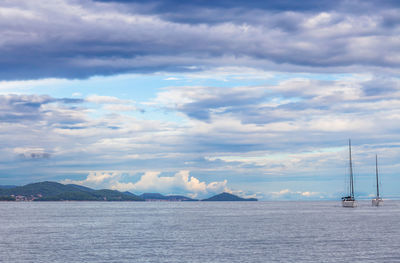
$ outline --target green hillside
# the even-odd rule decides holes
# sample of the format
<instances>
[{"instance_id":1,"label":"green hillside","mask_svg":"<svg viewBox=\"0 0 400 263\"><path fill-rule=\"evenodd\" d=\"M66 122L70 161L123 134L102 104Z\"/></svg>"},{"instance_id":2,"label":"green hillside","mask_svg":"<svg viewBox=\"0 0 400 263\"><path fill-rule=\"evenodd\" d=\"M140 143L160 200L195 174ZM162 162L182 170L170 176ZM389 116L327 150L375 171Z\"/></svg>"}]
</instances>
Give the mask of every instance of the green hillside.
<instances>
[{"instance_id":1,"label":"green hillside","mask_svg":"<svg viewBox=\"0 0 400 263\"><path fill-rule=\"evenodd\" d=\"M97 190L73 184L66 185L54 182L50 182L46 181L46 182L33 183L28 185L5 189L0 189L0 197L14 196L18 200L48 201L120 201L143 201L143 199L131 193L124 193L114 190L109 190L105 189L101 190Z\"/></svg>"},{"instance_id":2,"label":"green hillside","mask_svg":"<svg viewBox=\"0 0 400 263\"><path fill-rule=\"evenodd\" d=\"M224 193L219 194L209 198L201 200L204 201L259 201L255 198L242 198L232 194L224 192Z\"/></svg>"},{"instance_id":3,"label":"green hillside","mask_svg":"<svg viewBox=\"0 0 400 263\"><path fill-rule=\"evenodd\" d=\"M177 195L164 195L157 193L145 193L140 195L141 198L146 200L157 201L157 200L164 201L198 201L197 199L193 199L185 196Z\"/></svg>"},{"instance_id":4,"label":"green hillside","mask_svg":"<svg viewBox=\"0 0 400 263\"><path fill-rule=\"evenodd\" d=\"M33 183L23 186L19 186L4 188L0 188L0 201L146 201L198 201L197 199L193 199L185 196L175 195L164 195L157 193L146 193L139 196L129 192L120 192L116 190L103 189L101 190L95 190L84 186L71 184L66 185L56 182L44 181L46 182ZM242 198L232 194L226 193L222 193L200 201L257 201L257 198Z\"/></svg>"}]
</instances>

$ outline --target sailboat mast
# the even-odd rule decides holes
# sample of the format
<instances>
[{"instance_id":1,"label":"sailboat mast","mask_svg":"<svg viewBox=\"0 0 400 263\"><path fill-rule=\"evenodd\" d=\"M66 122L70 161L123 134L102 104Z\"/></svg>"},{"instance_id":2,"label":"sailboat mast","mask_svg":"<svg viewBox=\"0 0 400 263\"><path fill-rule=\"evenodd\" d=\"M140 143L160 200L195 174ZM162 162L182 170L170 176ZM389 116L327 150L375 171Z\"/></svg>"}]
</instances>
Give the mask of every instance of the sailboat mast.
<instances>
[{"instance_id":1,"label":"sailboat mast","mask_svg":"<svg viewBox=\"0 0 400 263\"><path fill-rule=\"evenodd\" d=\"M378 173L378 167L377 154L376 157L376 179L377 193L377 198L379 198L379 188Z\"/></svg>"},{"instance_id":2,"label":"sailboat mast","mask_svg":"<svg viewBox=\"0 0 400 263\"><path fill-rule=\"evenodd\" d=\"M354 190L353 173L352 163L351 148L351 141L349 138L349 154L350 170L350 196L354 198Z\"/></svg>"}]
</instances>

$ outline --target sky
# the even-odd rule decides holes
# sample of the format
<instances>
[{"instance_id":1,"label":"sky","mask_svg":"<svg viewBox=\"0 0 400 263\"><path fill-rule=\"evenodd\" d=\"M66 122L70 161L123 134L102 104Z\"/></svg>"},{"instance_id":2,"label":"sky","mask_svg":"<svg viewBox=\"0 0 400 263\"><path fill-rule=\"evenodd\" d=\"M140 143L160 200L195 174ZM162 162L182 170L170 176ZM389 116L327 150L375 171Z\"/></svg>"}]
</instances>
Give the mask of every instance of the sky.
<instances>
[{"instance_id":1,"label":"sky","mask_svg":"<svg viewBox=\"0 0 400 263\"><path fill-rule=\"evenodd\" d=\"M320 0L250 1L106 0L2 0L0 7L0 185L22 185L33 182L48 181L79 184L98 189L105 188L136 193L155 192L166 194L182 194L201 199L224 191L246 197L256 197L262 200L315 200L338 199L345 193L348 174L348 139L352 140L356 196L367 199L374 195L375 155L378 155L381 189L384 198L400 198L400 5L398 1L334 1Z\"/></svg>"}]
</instances>

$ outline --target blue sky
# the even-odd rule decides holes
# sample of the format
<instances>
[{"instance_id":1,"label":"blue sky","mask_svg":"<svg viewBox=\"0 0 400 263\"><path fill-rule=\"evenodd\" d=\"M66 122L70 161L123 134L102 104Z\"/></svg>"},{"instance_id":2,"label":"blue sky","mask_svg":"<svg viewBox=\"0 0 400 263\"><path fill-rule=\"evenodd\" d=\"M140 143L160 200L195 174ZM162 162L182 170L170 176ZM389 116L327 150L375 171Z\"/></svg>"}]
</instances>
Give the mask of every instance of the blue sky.
<instances>
[{"instance_id":1,"label":"blue sky","mask_svg":"<svg viewBox=\"0 0 400 263\"><path fill-rule=\"evenodd\" d=\"M110 188L137 193L154 192L189 195L193 197L203 197L226 191L245 196L255 196L265 200L339 199L344 192L347 164L347 140L352 137L357 195L366 198L374 193L374 155L379 157L383 196L391 198L399 198L400 116L400 5L395 1L238 1L234 3L227 1L125 1L61 0L51 1L5 0L0 3L0 137L1 141L0 184L22 184L46 180L80 184L95 188Z\"/></svg>"}]
</instances>

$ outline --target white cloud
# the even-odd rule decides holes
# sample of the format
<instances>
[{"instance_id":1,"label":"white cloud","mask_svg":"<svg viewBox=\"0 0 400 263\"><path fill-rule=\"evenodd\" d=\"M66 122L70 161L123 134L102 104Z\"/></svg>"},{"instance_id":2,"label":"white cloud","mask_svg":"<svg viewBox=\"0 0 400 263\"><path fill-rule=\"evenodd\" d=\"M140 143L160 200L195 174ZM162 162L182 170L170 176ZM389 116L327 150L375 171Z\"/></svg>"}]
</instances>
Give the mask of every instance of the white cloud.
<instances>
[{"instance_id":1,"label":"white cloud","mask_svg":"<svg viewBox=\"0 0 400 263\"><path fill-rule=\"evenodd\" d=\"M120 174L116 172L90 172L86 179L84 180L78 181L80 180L74 180L66 179L62 181L61 182L61 183L66 184L74 184L92 186L96 186L103 185L104 183L114 179L120 176Z\"/></svg>"},{"instance_id":2,"label":"white cloud","mask_svg":"<svg viewBox=\"0 0 400 263\"><path fill-rule=\"evenodd\" d=\"M131 100L121 99L114 96L107 96L91 95L86 98L87 103L88 102L102 105L102 108L107 111L116 112L123 112L138 111L142 111L142 110L135 106L135 102Z\"/></svg>"},{"instance_id":3,"label":"white cloud","mask_svg":"<svg viewBox=\"0 0 400 263\"><path fill-rule=\"evenodd\" d=\"M227 185L227 181L217 182L212 182L208 184L206 182L202 182L198 179L192 176L190 176L189 171L181 171L172 176L160 176L160 172L146 172L140 179L140 180L134 183L133 182L127 183L115 182L112 186L113 189L129 190L135 192L158 191L164 193L172 193L179 192L190 193L203 196L212 193L219 193L228 190Z\"/></svg>"},{"instance_id":4,"label":"white cloud","mask_svg":"<svg viewBox=\"0 0 400 263\"><path fill-rule=\"evenodd\" d=\"M13 149L14 153L19 154L31 153L40 152L44 152L45 150L44 148L36 147L17 147Z\"/></svg>"},{"instance_id":5,"label":"white cloud","mask_svg":"<svg viewBox=\"0 0 400 263\"><path fill-rule=\"evenodd\" d=\"M106 172L101 173L91 172L86 179L86 182L91 183L93 182L94 183L98 184L115 177L118 176L118 173L104 173Z\"/></svg>"},{"instance_id":6,"label":"white cloud","mask_svg":"<svg viewBox=\"0 0 400 263\"><path fill-rule=\"evenodd\" d=\"M126 182L131 176L118 172L90 172L86 179L82 180L72 180L68 179L61 181L61 183L68 184L75 184L98 188L100 187L123 191L130 191L135 193L152 192L158 192L166 194L187 194L193 197L203 197L224 192L232 192L227 185L227 180L207 183L201 181L197 178L190 175L189 171L183 170L172 176L161 176L161 172L149 171L144 173L137 182Z\"/></svg>"},{"instance_id":7,"label":"white cloud","mask_svg":"<svg viewBox=\"0 0 400 263\"><path fill-rule=\"evenodd\" d=\"M58 85L61 85L66 83L73 82L72 80L63 79L55 78L44 78L46 79L28 80L22 80L6 81L4 80L0 81L0 91L5 94L12 93L14 94L31 91L35 87L41 86L42 87L50 87Z\"/></svg>"},{"instance_id":8,"label":"white cloud","mask_svg":"<svg viewBox=\"0 0 400 263\"><path fill-rule=\"evenodd\" d=\"M132 105L105 105L103 108L108 111L115 111L119 112L119 111L123 112L136 111L138 110L138 108Z\"/></svg>"},{"instance_id":9,"label":"white cloud","mask_svg":"<svg viewBox=\"0 0 400 263\"><path fill-rule=\"evenodd\" d=\"M95 95L91 95L86 98L86 99L88 102L100 104L126 104L133 103L131 102L133 101L120 99L114 96L103 96Z\"/></svg>"},{"instance_id":10,"label":"white cloud","mask_svg":"<svg viewBox=\"0 0 400 263\"><path fill-rule=\"evenodd\" d=\"M277 192L270 192L267 196L271 199L277 199L296 200L307 199L311 198L315 198L320 199L318 198L323 198L323 194L319 193L320 192L304 191L292 191L289 189L283 189Z\"/></svg>"}]
</instances>

